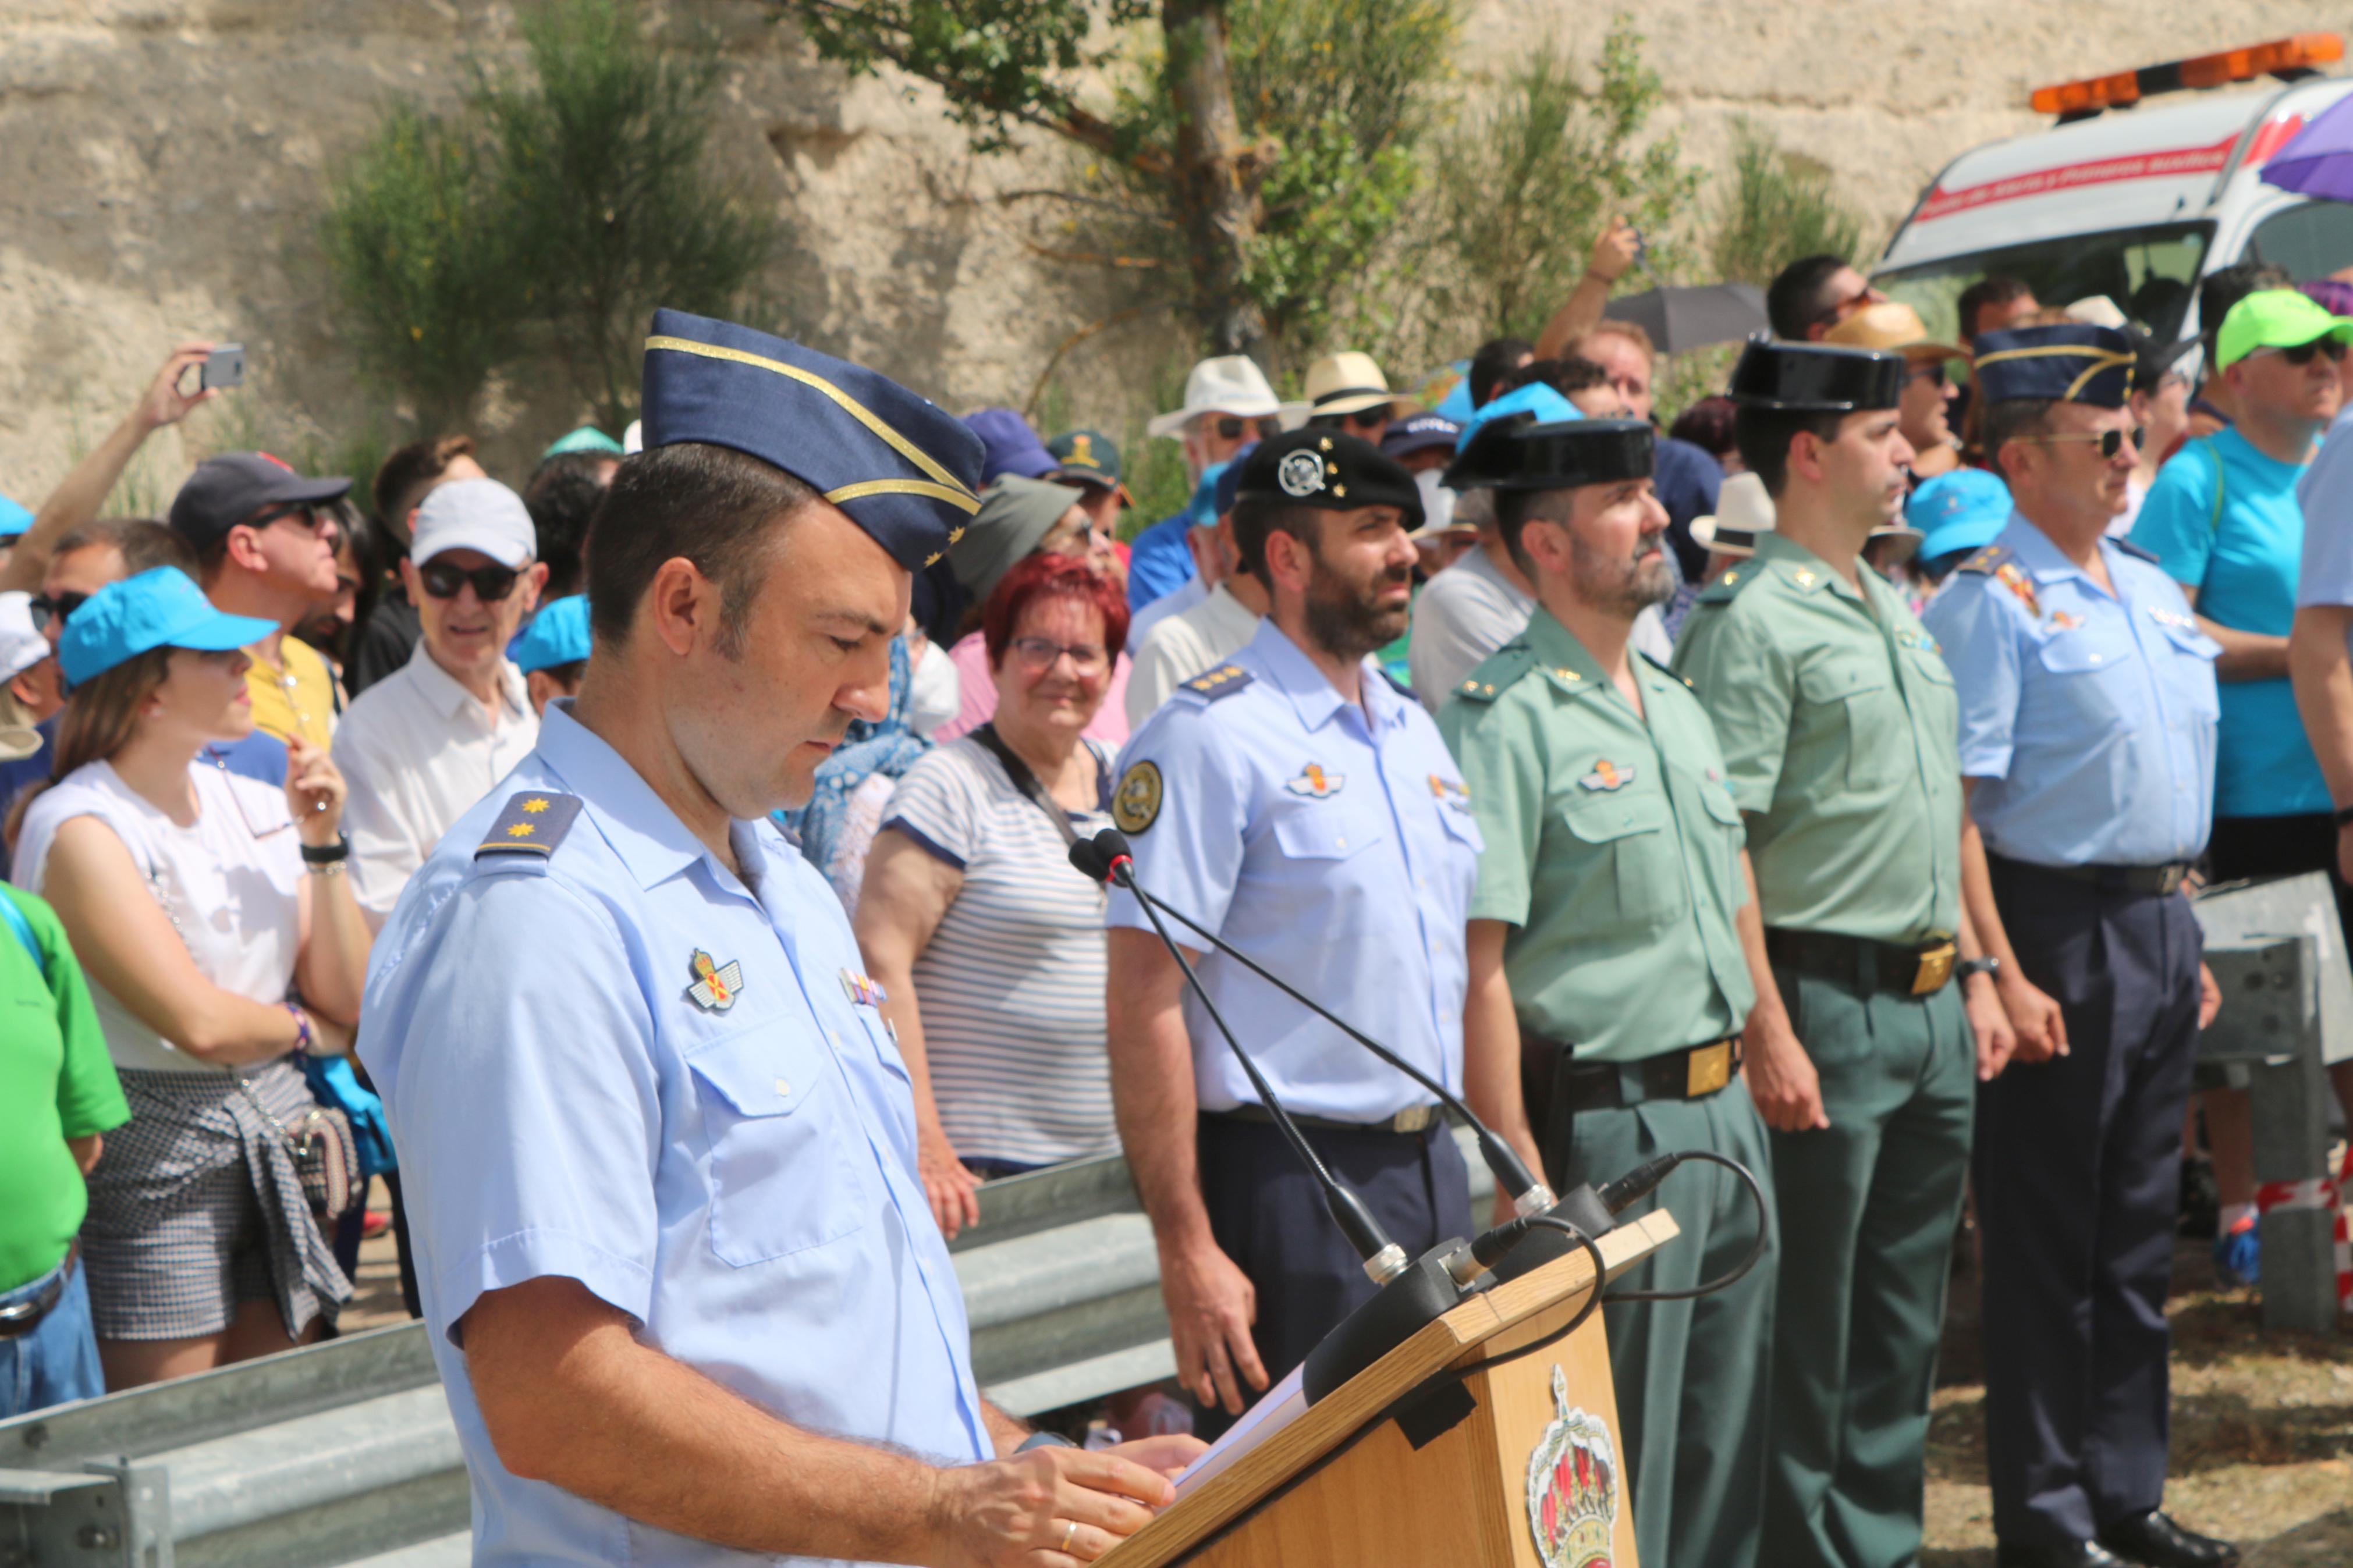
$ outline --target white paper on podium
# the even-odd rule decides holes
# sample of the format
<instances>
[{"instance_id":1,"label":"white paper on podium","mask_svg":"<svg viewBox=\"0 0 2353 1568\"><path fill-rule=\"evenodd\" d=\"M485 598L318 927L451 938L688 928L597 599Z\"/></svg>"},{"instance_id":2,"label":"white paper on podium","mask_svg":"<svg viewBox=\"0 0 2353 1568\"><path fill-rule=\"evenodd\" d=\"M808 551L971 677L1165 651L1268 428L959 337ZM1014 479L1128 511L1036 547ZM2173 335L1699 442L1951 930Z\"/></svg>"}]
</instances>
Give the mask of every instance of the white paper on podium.
<instances>
[{"instance_id":1,"label":"white paper on podium","mask_svg":"<svg viewBox=\"0 0 2353 1568\"><path fill-rule=\"evenodd\" d=\"M1214 1443L1177 1477L1174 1483L1178 1498L1214 1477L1306 1411L1303 1363L1267 1391Z\"/></svg>"}]
</instances>

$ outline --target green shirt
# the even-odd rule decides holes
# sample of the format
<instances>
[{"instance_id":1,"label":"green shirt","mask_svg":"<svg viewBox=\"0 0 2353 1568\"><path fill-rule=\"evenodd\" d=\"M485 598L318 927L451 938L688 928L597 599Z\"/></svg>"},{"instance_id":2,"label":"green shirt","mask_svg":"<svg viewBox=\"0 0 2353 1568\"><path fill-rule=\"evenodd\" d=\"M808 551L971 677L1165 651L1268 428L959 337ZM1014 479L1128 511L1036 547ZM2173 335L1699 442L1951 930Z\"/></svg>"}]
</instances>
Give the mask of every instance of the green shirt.
<instances>
[{"instance_id":1,"label":"green shirt","mask_svg":"<svg viewBox=\"0 0 2353 1568\"><path fill-rule=\"evenodd\" d=\"M1484 844L1470 916L1515 925L1505 945L1505 971L1523 1026L1574 1046L1578 1059L1632 1061L1725 1037L1739 1029L1756 998L1733 921L1746 894L1739 863L1744 830L1707 713L1682 680L1637 655L1631 664L1645 711L1640 715L1589 654L1550 612L1539 607L1519 637L1485 660L1441 707L1440 725L1460 763Z\"/></svg>"},{"instance_id":2,"label":"green shirt","mask_svg":"<svg viewBox=\"0 0 2353 1568\"><path fill-rule=\"evenodd\" d=\"M1691 680L1715 722L1736 801L1751 820L1749 845L1764 923L1906 944L1957 930L1960 794L1956 687L1934 641L1887 582L1864 566L1861 595L1813 552L1777 533L1767 533L1752 561L1729 570L1699 598L1681 633L1673 666Z\"/></svg>"},{"instance_id":3,"label":"green shirt","mask_svg":"<svg viewBox=\"0 0 2353 1568\"><path fill-rule=\"evenodd\" d=\"M130 1120L129 1109L108 1056L87 985L60 924L45 900L1 885L0 897L10 899L23 913L45 958L38 963L5 922L0 922L0 1290L14 1289L48 1272L63 1258L84 1217L86 1187L65 1141L120 1127Z\"/></svg>"}]
</instances>

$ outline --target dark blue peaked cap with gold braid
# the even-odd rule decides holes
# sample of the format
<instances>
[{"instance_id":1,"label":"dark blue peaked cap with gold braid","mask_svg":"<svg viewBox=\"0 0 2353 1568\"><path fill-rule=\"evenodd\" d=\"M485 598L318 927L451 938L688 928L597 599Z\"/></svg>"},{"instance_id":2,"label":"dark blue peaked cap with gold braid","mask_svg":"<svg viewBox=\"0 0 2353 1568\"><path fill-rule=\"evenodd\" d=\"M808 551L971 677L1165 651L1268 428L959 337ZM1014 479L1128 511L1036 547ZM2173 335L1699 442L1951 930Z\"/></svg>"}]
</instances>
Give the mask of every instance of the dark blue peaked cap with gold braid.
<instances>
[{"instance_id":1,"label":"dark blue peaked cap with gold braid","mask_svg":"<svg viewBox=\"0 0 2353 1568\"><path fill-rule=\"evenodd\" d=\"M646 447L696 441L727 447L771 463L811 485L911 571L929 566L959 539L977 510L983 443L962 421L873 371L743 326L670 310L659 310L646 348L643 376L643 436Z\"/></svg>"}]
</instances>

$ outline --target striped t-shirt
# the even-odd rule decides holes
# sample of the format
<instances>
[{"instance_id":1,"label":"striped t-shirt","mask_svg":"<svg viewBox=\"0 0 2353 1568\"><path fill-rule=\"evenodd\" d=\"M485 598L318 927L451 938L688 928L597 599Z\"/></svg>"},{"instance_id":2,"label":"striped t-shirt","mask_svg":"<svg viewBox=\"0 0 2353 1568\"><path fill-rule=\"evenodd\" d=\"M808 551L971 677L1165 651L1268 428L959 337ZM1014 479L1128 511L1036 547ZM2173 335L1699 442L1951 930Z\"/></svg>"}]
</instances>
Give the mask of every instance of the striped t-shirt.
<instances>
[{"instance_id":1,"label":"striped t-shirt","mask_svg":"<svg viewBox=\"0 0 2353 1568\"><path fill-rule=\"evenodd\" d=\"M1106 1047L1104 890L1071 868L1065 840L1037 803L1013 785L998 761L967 736L942 745L917 761L897 784L883 824L963 873L962 884L913 970L934 1094L944 1129L960 1156L1043 1164L1116 1152ZM1070 814L1072 828L1083 838L1109 825L1109 759L1090 741L1102 794L1097 811Z\"/></svg>"}]
</instances>

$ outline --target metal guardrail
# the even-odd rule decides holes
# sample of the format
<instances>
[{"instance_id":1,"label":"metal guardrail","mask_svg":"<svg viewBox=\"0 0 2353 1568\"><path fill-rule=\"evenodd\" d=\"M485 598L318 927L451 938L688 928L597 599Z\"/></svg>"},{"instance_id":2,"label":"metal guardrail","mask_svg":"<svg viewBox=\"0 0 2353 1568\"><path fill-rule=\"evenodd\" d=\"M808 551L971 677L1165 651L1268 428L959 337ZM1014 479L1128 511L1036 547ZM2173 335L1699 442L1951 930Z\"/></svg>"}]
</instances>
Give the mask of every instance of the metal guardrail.
<instances>
[{"instance_id":1,"label":"metal guardrail","mask_svg":"<svg viewBox=\"0 0 2353 1568\"><path fill-rule=\"evenodd\" d=\"M468 1481L422 1323L384 1328L191 1377L0 1422L0 1568L459 1568L470 1557ZM950 1244L972 1327L975 1372L987 1396L1018 1415L1052 1410L1167 1377L1174 1371L1153 1241L1123 1159L1113 1155L982 1185L982 1222ZM1493 1183L1460 1132L1471 1169L1474 1213L1482 1212Z\"/></svg>"}]
</instances>

